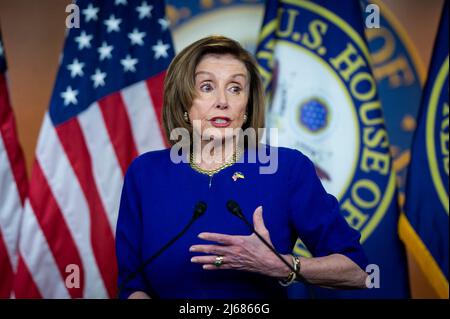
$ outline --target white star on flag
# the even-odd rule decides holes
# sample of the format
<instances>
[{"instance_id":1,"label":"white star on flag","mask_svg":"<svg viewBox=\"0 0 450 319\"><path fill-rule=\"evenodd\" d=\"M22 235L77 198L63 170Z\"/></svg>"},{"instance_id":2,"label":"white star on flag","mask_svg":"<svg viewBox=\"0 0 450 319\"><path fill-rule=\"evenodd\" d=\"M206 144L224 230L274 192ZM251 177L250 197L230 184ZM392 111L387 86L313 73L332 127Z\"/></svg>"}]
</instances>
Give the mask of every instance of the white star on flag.
<instances>
[{"instance_id":1,"label":"white star on flag","mask_svg":"<svg viewBox=\"0 0 450 319\"><path fill-rule=\"evenodd\" d=\"M151 12L153 8L153 6L149 6L146 1L143 1L141 5L136 8L139 14L139 19L143 19L146 17L151 18Z\"/></svg>"},{"instance_id":2,"label":"white star on flag","mask_svg":"<svg viewBox=\"0 0 450 319\"><path fill-rule=\"evenodd\" d=\"M134 58L130 58L132 57L128 54L125 58L126 59L121 59L120 62L123 66L124 70L124 72L131 71L131 72L135 72L135 66L138 62L138 59Z\"/></svg>"},{"instance_id":3,"label":"white star on flag","mask_svg":"<svg viewBox=\"0 0 450 319\"><path fill-rule=\"evenodd\" d=\"M119 25L122 21L122 19L118 19L112 14L109 18L109 19L104 21L104 23L107 27L107 32L109 33L113 31L119 32L120 30Z\"/></svg>"},{"instance_id":4,"label":"white star on flag","mask_svg":"<svg viewBox=\"0 0 450 319\"><path fill-rule=\"evenodd\" d=\"M170 24L168 20L164 18L160 18L162 19L158 19L158 23L161 25L161 29L162 31L166 31L168 28Z\"/></svg>"},{"instance_id":5,"label":"white star on flag","mask_svg":"<svg viewBox=\"0 0 450 319\"><path fill-rule=\"evenodd\" d=\"M130 38L132 46L136 44L139 45L144 45L143 37L147 34L144 32L139 32L137 28L134 28L133 32L129 33L128 36Z\"/></svg>"},{"instance_id":6,"label":"white star on flag","mask_svg":"<svg viewBox=\"0 0 450 319\"><path fill-rule=\"evenodd\" d=\"M82 70L85 64L86 63L79 62L77 58L75 58L72 63L67 65L67 69L70 70L72 79L78 75L81 77L82 75L83 77L83 70Z\"/></svg>"},{"instance_id":7,"label":"white star on flag","mask_svg":"<svg viewBox=\"0 0 450 319\"><path fill-rule=\"evenodd\" d=\"M123 5L127 5L127 0L115 0L115 5L117 5L117 6L121 4Z\"/></svg>"},{"instance_id":8,"label":"white star on flag","mask_svg":"<svg viewBox=\"0 0 450 319\"><path fill-rule=\"evenodd\" d=\"M106 45L108 44L104 41L103 40L102 46L97 49L98 52L100 56L99 58L100 60L101 61L105 59L110 59L112 58L112 54L111 53L113 49L113 46L111 45Z\"/></svg>"},{"instance_id":9,"label":"white star on flag","mask_svg":"<svg viewBox=\"0 0 450 319\"><path fill-rule=\"evenodd\" d=\"M97 13L98 15L99 8L97 7L92 7L94 6L90 3L88 7L86 9L82 10L82 12L85 16L85 22L88 22L92 20L96 21L98 18Z\"/></svg>"},{"instance_id":10,"label":"white star on flag","mask_svg":"<svg viewBox=\"0 0 450 319\"><path fill-rule=\"evenodd\" d=\"M167 58L168 56L167 50L171 47L169 46L171 45L165 44L160 40L158 40L156 45L152 46L152 49L155 53L154 57L155 59L159 59L161 57Z\"/></svg>"},{"instance_id":11,"label":"white star on flag","mask_svg":"<svg viewBox=\"0 0 450 319\"><path fill-rule=\"evenodd\" d=\"M84 29L78 37L75 37L75 40L78 44L78 49L81 50L84 48L90 48L91 46L90 41L92 40L93 36L91 35L87 35Z\"/></svg>"},{"instance_id":12,"label":"white star on flag","mask_svg":"<svg viewBox=\"0 0 450 319\"><path fill-rule=\"evenodd\" d=\"M91 80L95 83L93 83L95 89L96 88L99 86L104 86L105 84L105 78L107 74L105 73L107 72L102 72L97 68L95 72L96 73L91 76Z\"/></svg>"},{"instance_id":13,"label":"white star on flag","mask_svg":"<svg viewBox=\"0 0 450 319\"><path fill-rule=\"evenodd\" d=\"M76 104L77 104L77 100L76 97L78 94L78 90L74 90L70 87L72 86L68 86L66 90L67 91L62 92L61 95L61 96L64 100L64 105L67 106L71 103Z\"/></svg>"}]
</instances>

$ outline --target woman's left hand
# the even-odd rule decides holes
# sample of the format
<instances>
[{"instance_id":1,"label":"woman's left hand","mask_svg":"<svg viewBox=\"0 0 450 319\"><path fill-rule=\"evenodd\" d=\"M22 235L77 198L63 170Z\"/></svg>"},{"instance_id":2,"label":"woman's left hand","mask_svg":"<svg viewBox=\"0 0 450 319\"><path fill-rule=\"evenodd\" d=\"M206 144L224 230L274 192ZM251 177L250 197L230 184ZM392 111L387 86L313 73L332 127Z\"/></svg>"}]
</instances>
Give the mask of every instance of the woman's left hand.
<instances>
[{"instance_id":1,"label":"woman's left hand","mask_svg":"<svg viewBox=\"0 0 450 319\"><path fill-rule=\"evenodd\" d=\"M200 233L198 237L202 239L219 243L216 245L212 244L206 245L194 245L190 247L190 252L202 252L210 255L192 257L191 262L203 264L203 269L209 270L228 269L234 269L260 273L266 275L281 278L286 278L291 270L254 234L247 236L230 235L214 233ZM259 206L253 214L254 228L269 244L273 246L270 238L270 234L264 224L262 213L262 206ZM291 255L281 255L287 262L291 263Z\"/></svg>"}]
</instances>

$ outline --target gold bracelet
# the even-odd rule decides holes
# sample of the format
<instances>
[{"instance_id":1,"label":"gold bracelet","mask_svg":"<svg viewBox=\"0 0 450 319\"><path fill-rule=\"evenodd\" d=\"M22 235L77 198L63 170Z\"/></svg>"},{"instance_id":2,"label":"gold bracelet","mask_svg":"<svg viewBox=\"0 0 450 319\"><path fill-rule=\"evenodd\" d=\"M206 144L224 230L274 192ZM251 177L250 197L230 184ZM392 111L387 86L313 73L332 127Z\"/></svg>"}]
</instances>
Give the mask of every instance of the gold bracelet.
<instances>
[{"instance_id":1,"label":"gold bracelet","mask_svg":"<svg viewBox=\"0 0 450 319\"><path fill-rule=\"evenodd\" d=\"M294 264L294 269L296 270L296 274L300 274L301 266L300 259L301 258L297 256L293 256Z\"/></svg>"},{"instance_id":2,"label":"gold bracelet","mask_svg":"<svg viewBox=\"0 0 450 319\"><path fill-rule=\"evenodd\" d=\"M295 256L292 255L292 258L294 271L292 271L288 274L287 278L283 280L279 280L280 285L284 286L288 286L294 282L297 276L297 273L299 273L300 269L301 266L299 257Z\"/></svg>"}]
</instances>

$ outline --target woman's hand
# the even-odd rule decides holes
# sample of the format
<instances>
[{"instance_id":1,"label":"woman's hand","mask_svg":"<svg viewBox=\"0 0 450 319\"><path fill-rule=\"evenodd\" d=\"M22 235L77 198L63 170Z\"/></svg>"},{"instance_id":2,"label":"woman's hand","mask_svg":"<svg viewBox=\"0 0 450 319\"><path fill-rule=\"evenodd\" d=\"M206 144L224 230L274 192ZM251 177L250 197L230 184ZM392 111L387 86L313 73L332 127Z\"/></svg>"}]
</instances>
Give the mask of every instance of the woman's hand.
<instances>
[{"instance_id":1,"label":"woman's hand","mask_svg":"<svg viewBox=\"0 0 450 319\"><path fill-rule=\"evenodd\" d=\"M268 248L264 244L255 234L248 236L242 236L213 233L200 233L198 237L202 239L218 243L219 244L199 245L194 245L190 247L190 252L201 252L211 255L201 256L196 256L191 259L191 262L203 264L203 269L209 270L230 269L242 270L259 273L269 276L280 278L286 278L290 272L289 268ZM270 234L264 224L262 213L262 206L258 206L253 215L254 226L256 231L271 245L273 246L270 238ZM292 262L290 254L282 256L290 263ZM219 265L215 265L218 257L222 256L222 263Z\"/></svg>"}]
</instances>

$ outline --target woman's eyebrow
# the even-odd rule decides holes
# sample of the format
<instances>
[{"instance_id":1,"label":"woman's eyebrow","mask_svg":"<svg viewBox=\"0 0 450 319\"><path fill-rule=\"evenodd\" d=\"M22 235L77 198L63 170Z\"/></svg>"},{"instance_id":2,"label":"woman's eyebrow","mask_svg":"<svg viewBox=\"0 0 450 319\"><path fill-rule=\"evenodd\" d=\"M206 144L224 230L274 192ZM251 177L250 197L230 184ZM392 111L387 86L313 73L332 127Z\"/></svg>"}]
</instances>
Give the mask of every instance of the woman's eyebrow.
<instances>
[{"instance_id":1,"label":"woman's eyebrow","mask_svg":"<svg viewBox=\"0 0 450 319\"><path fill-rule=\"evenodd\" d=\"M247 77L247 75L246 74L238 73L239 74L235 74L230 77L234 78L239 77L243 77L245 80Z\"/></svg>"},{"instance_id":2,"label":"woman's eyebrow","mask_svg":"<svg viewBox=\"0 0 450 319\"><path fill-rule=\"evenodd\" d=\"M194 76L197 77L199 75L214 75L210 72L206 71L200 71L196 72Z\"/></svg>"},{"instance_id":3,"label":"woman's eyebrow","mask_svg":"<svg viewBox=\"0 0 450 319\"><path fill-rule=\"evenodd\" d=\"M207 75L214 76L214 74L210 72L206 71L198 71L195 73L195 77L197 77L199 75ZM245 80L247 77L247 75L242 73L236 73L238 74L234 74L230 76L230 78L243 77Z\"/></svg>"}]
</instances>

